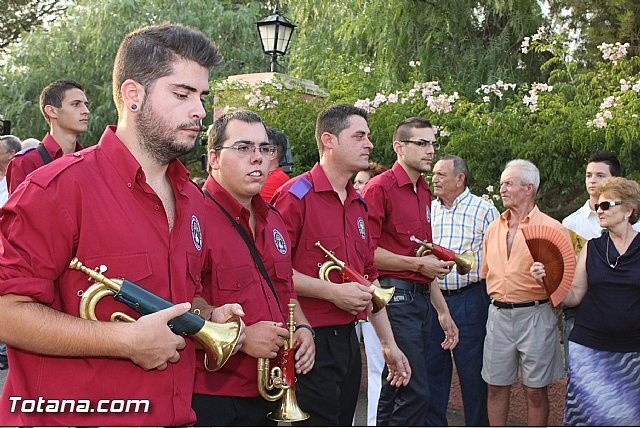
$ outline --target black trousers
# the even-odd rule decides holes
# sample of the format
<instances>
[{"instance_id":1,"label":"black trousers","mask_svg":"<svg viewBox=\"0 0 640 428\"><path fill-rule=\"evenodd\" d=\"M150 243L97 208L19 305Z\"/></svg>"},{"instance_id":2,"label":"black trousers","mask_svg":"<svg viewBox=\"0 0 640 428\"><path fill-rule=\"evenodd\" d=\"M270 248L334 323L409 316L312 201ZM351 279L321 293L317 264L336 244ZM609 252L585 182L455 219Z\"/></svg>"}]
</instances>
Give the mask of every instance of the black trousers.
<instances>
[{"instance_id":1,"label":"black trousers","mask_svg":"<svg viewBox=\"0 0 640 428\"><path fill-rule=\"evenodd\" d=\"M299 407L311 415L308 420L292 424L296 426L352 426L360 386L361 372L361 357L354 324L349 325L316 328L316 357L314 367L308 374L297 376L297 396Z\"/></svg>"},{"instance_id":2,"label":"black trousers","mask_svg":"<svg viewBox=\"0 0 640 428\"><path fill-rule=\"evenodd\" d=\"M194 394L192 398L192 407L196 414L196 426L276 426L277 422L272 421L267 418L267 414L276 408L276 404L268 402L260 397L239 397L217 396L198 394Z\"/></svg>"}]
</instances>

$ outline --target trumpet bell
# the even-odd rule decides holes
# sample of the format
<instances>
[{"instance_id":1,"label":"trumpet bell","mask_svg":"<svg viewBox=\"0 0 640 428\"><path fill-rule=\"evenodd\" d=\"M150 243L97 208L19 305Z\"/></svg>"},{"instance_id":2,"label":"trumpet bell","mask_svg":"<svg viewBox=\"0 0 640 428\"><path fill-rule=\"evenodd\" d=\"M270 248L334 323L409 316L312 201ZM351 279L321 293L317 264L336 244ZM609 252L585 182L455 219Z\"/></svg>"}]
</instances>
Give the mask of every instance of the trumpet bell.
<instances>
[{"instance_id":1,"label":"trumpet bell","mask_svg":"<svg viewBox=\"0 0 640 428\"><path fill-rule=\"evenodd\" d=\"M395 291L395 287L385 288L375 286L375 289L373 293L372 300L373 309L372 312L377 313L386 306L393 296Z\"/></svg>"},{"instance_id":2,"label":"trumpet bell","mask_svg":"<svg viewBox=\"0 0 640 428\"><path fill-rule=\"evenodd\" d=\"M268 414L267 417L271 420L279 422L296 422L308 419L310 416L307 412L303 411L298 405L295 394L295 386L292 386L286 390L280 402L279 408L275 411Z\"/></svg>"},{"instance_id":3,"label":"trumpet bell","mask_svg":"<svg viewBox=\"0 0 640 428\"><path fill-rule=\"evenodd\" d=\"M216 323L209 321L205 321L205 324L200 331L193 335L194 340L201 344L205 351L204 366L207 371L213 372L219 370L230 358L239 339L244 325L243 320L236 316L226 323Z\"/></svg>"},{"instance_id":4,"label":"trumpet bell","mask_svg":"<svg viewBox=\"0 0 640 428\"><path fill-rule=\"evenodd\" d=\"M458 274L462 275L466 275L474 267L475 261L475 256L473 250L466 250L461 254L457 254L455 258L456 267L457 267Z\"/></svg>"}]
</instances>

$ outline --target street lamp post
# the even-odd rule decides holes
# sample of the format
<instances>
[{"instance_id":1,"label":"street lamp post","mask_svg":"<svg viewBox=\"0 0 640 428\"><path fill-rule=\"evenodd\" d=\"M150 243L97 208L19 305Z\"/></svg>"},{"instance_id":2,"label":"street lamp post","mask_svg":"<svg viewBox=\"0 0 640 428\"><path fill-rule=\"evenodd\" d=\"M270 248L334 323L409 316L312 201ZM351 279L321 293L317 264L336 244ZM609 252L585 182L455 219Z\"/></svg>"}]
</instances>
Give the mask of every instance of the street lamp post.
<instances>
[{"instance_id":1,"label":"street lamp post","mask_svg":"<svg viewBox=\"0 0 640 428\"><path fill-rule=\"evenodd\" d=\"M289 21L283 16L280 13L277 2L276 3L273 14L261 20L256 23L259 33L264 53L272 56L271 68L271 72L276 72L278 68L277 59L278 55L283 56L285 55L293 32L296 26Z\"/></svg>"}]
</instances>

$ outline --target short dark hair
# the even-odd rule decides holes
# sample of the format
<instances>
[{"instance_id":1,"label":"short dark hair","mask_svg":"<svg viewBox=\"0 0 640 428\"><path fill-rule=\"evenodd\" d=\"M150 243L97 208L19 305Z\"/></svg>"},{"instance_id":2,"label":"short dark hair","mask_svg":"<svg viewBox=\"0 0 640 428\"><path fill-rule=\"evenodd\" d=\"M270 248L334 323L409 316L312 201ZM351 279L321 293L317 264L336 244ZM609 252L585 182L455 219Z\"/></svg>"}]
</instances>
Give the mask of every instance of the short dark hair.
<instances>
[{"instance_id":1,"label":"short dark hair","mask_svg":"<svg viewBox=\"0 0 640 428\"><path fill-rule=\"evenodd\" d=\"M406 119L405 119L398 124L394 132L393 139L395 141L399 141L406 140L411 137L411 129L420 128L432 128L432 124L427 119L420 117L411 117Z\"/></svg>"},{"instance_id":2,"label":"short dark hair","mask_svg":"<svg viewBox=\"0 0 640 428\"><path fill-rule=\"evenodd\" d=\"M161 77L170 75L173 71L173 63L181 58L194 62L209 69L221 62L222 58L216 45L211 41L200 31L185 26L166 23L143 27L133 31L126 35L120 45L115 58L112 79L114 101L119 112L123 106L121 87L124 81L131 79L139 83L148 91L152 84Z\"/></svg>"},{"instance_id":3,"label":"short dark hair","mask_svg":"<svg viewBox=\"0 0 640 428\"><path fill-rule=\"evenodd\" d=\"M50 119L45 111L45 106L50 105L59 108L62 104L65 94L68 90L76 88L84 91L83 87L78 83L72 80L61 79L50 83L44 88L40 94L39 101L40 110L47 123L50 124Z\"/></svg>"},{"instance_id":4,"label":"short dark hair","mask_svg":"<svg viewBox=\"0 0 640 428\"><path fill-rule=\"evenodd\" d=\"M350 126L350 117L355 115L363 117L368 122L368 114L364 109L348 104L337 104L328 107L317 116L316 127L315 134L319 152L321 156L324 150L324 148L321 139L322 134L326 132L338 136L342 131Z\"/></svg>"},{"instance_id":5,"label":"short dark hair","mask_svg":"<svg viewBox=\"0 0 640 428\"><path fill-rule=\"evenodd\" d=\"M22 149L21 142L19 138L13 135L4 135L0 137L0 141L2 144L2 146L6 153L16 153Z\"/></svg>"},{"instance_id":6,"label":"short dark hair","mask_svg":"<svg viewBox=\"0 0 640 428\"><path fill-rule=\"evenodd\" d=\"M209 128L207 146L208 152L212 150L218 151L224 140L228 138L226 130L228 125L233 119L247 123L259 123L264 126L262 119L254 112L246 110L240 110L224 114L216 119L213 124ZM210 165L207 164L207 171L211 172Z\"/></svg>"},{"instance_id":7,"label":"short dark hair","mask_svg":"<svg viewBox=\"0 0 640 428\"><path fill-rule=\"evenodd\" d=\"M622 169L619 161L617 157L614 153L607 151L597 150L592 153L587 160L587 165L590 163L604 163L608 165L610 170L610 174L615 177L622 176Z\"/></svg>"},{"instance_id":8,"label":"short dark hair","mask_svg":"<svg viewBox=\"0 0 640 428\"><path fill-rule=\"evenodd\" d=\"M282 158L285 154L288 143L288 140L285 134L281 131L275 128L269 127L267 129L267 133L270 143L276 146L278 154L279 161L282 161Z\"/></svg>"},{"instance_id":9,"label":"short dark hair","mask_svg":"<svg viewBox=\"0 0 640 428\"><path fill-rule=\"evenodd\" d=\"M462 158L458 156L454 155L445 155L440 158L439 161L453 160L453 165L454 173L456 174L463 173L464 177L463 185L466 187L468 185L468 181L471 179L469 170L466 161Z\"/></svg>"}]
</instances>

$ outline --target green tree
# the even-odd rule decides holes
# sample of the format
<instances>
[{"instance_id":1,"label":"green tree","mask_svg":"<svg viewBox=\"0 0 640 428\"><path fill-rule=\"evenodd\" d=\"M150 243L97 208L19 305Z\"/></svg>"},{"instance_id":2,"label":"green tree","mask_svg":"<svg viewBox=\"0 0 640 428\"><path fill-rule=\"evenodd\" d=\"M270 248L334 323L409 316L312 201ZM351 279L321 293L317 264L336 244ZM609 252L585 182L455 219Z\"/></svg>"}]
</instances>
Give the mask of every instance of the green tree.
<instances>
[{"instance_id":1,"label":"green tree","mask_svg":"<svg viewBox=\"0 0 640 428\"><path fill-rule=\"evenodd\" d=\"M592 64L599 57L598 44L615 42L630 43L629 54L634 55L640 55L640 3L636 0L549 0L550 12L557 19L581 34L580 43L585 48L576 52L577 56L583 60Z\"/></svg>"},{"instance_id":2,"label":"green tree","mask_svg":"<svg viewBox=\"0 0 640 428\"><path fill-rule=\"evenodd\" d=\"M10 43L18 42L23 34L40 25L44 22L52 20L66 9L66 2L58 0L1 0L0 3L0 35L0 52L4 50Z\"/></svg>"},{"instance_id":3,"label":"green tree","mask_svg":"<svg viewBox=\"0 0 640 428\"><path fill-rule=\"evenodd\" d=\"M339 2L327 2L319 0L296 0L283 2L289 4L290 19L304 29L297 34L289 62L295 74L304 78L312 78L332 92L334 82L328 80L326 70L330 68L342 69L344 58L355 58L376 69L380 76L379 89L385 90L408 81L410 77L409 61L419 61L425 80L440 80L445 86L455 82L459 91L471 97L480 84L498 80L540 80L539 57L524 56L519 54L520 43L524 37L533 33L544 22L539 5L535 0L486 0L482 1L460 0L401 0L390 2L383 0L347 0Z\"/></svg>"}]
</instances>

